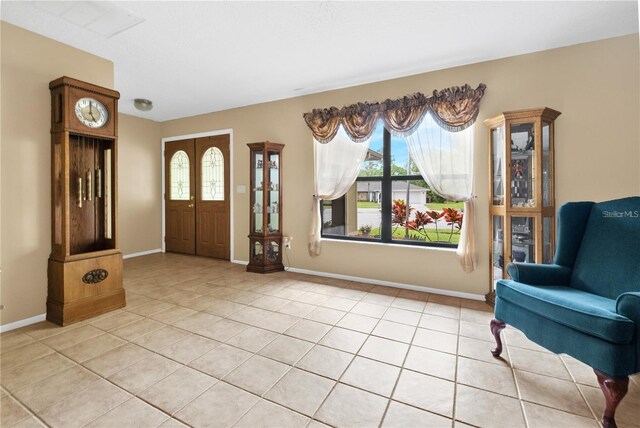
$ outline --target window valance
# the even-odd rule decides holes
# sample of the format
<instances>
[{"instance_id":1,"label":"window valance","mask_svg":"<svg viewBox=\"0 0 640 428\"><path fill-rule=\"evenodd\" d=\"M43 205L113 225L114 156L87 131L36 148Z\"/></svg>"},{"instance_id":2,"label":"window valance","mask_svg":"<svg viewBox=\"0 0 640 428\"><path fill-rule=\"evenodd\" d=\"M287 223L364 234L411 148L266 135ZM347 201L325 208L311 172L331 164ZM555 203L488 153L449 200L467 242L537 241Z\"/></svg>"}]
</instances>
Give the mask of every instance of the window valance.
<instances>
[{"instance_id":1,"label":"window valance","mask_svg":"<svg viewBox=\"0 0 640 428\"><path fill-rule=\"evenodd\" d=\"M453 132L461 131L472 125L476 120L479 110L479 104L486 88L486 84L479 84L475 90L467 84L461 87L451 87L439 91L434 90L431 97L418 93L397 99L374 103L362 102L341 108L333 107L322 109L316 109L303 115L305 121L311 130L315 139L319 142L325 144L334 138L341 124L350 139L356 142L366 141L372 134L379 117L384 121L385 127L392 133L401 137L411 134L420 124L427 113L431 112L437 124L444 129Z\"/></svg>"}]
</instances>

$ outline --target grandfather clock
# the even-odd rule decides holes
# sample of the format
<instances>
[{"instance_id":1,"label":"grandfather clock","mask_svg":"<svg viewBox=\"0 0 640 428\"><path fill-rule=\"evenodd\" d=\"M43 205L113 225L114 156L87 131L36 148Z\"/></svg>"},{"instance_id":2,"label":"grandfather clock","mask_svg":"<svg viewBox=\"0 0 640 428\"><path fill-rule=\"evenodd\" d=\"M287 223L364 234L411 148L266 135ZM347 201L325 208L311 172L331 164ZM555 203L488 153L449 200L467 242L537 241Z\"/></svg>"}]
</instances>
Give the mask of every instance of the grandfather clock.
<instances>
[{"instance_id":1,"label":"grandfather clock","mask_svg":"<svg viewBox=\"0 0 640 428\"><path fill-rule=\"evenodd\" d=\"M125 306L125 297L122 278L122 254L118 248L117 227L117 114L118 92L67 77L62 77L50 83L52 115L51 119L52 179L52 250L48 263L48 281L47 320L63 326Z\"/></svg>"}]
</instances>

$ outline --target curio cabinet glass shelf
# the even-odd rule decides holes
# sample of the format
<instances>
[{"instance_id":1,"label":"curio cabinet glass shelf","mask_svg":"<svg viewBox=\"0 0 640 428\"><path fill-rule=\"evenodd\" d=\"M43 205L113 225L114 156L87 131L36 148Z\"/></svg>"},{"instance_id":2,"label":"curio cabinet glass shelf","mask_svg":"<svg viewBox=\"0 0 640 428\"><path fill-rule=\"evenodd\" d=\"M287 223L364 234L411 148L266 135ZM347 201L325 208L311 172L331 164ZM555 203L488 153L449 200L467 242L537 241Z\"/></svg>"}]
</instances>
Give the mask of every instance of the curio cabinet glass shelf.
<instances>
[{"instance_id":1,"label":"curio cabinet glass shelf","mask_svg":"<svg viewBox=\"0 0 640 428\"><path fill-rule=\"evenodd\" d=\"M554 148L554 121L561 113L549 108L534 109L505 112L484 121L490 131L490 255L490 280L491 288L486 297L489 303L493 305L495 284L499 279L507 278L506 265L510 262L541 263L552 263L555 239Z\"/></svg>"},{"instance_id":2,"label":"curio cabinet glass shelf","mask_svg":"<svg viewBox=\"0 0 640 428\"><path fill-rule=\"evenodd\" d=\"M250 246L250 256L247 270L251 272L265 273L284 270L282 259L282 151L285 145L268 142L248 144L250 151Z\"/></svg>"}]
</instances>

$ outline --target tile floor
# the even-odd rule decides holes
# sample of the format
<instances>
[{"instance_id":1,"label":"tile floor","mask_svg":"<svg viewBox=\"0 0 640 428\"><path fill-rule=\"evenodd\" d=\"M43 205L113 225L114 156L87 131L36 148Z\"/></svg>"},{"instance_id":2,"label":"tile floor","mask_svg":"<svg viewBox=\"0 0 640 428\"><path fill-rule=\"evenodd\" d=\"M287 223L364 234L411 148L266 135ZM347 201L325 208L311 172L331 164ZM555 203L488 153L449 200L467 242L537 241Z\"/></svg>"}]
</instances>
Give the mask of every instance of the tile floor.
<instances>
[{"instance_id":1,"label":"tile floor","mask_svg":"<svg viewBox=\"0 0 640 428\"><path fill-rule=\"evenodd\" d=\"M597 427L604 403L592 371L580 362L546 352L513 329L504 330L506 349L502 359L493 358L489 351L494 346L489 332L490 308L477 301L284 272L266 275L246 273L244 266L208 259L167 254L158 254L125 261L126 308L63 328L44 322L1 335L1 427L176 427L187 426L226 427L453 427ZM640 378L634 377L617 416L620 427L640 427Z\"/></svg>"}]
</instances>

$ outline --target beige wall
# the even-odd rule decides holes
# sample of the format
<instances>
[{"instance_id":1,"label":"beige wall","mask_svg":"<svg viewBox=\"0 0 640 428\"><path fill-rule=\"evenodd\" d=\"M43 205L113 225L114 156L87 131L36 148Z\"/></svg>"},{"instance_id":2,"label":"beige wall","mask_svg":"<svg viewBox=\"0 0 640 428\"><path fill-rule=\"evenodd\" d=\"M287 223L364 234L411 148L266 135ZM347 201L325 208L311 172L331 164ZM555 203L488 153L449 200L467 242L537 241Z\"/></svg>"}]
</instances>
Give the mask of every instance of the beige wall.
<instances>
[{"instance_id":1,"label":"beige wall","mask_svg":"<svg viewBox=\"0 0 640 428\"><path fill-rule=\"evenodd\" d=\"M119 231L120 247L124 255L159 249L161 248L161 221L162 217L161 202L161 147L160 124L154 121L142 119L120 113L118 122L119 134L118 172L119 186Z\"/></svg>"},{"instance_id":2,"label":"beige wall","mask_svg":"<svg viewBox=\"0 0 640 428\"><path fill-rule=\"evenodd\" d=\"M284 155L284 232L294 237L290 260L293 267L478 294L484 293L488 287L487 145L488 137L481 120L501 111L547 105L563 112L557 122L557 203L580 199L600 200L640 193L639 70L638 35L625 37L457 68L161 123L120 115L119 197L121 249L127 254L160 248L161 240L161 138L230 128L234 129L234 185L248 185L248 143L267 139L286 144ZM472 274L463 274L452 251L325 241L323 255L310 259L306 250L313 187L311 135L301 115L315 107L339 106L365 100L379 100L467 83L475 85L481 81L489 86L482 104L477 130L475 164L478 201L479 268ZM113 63L2 22L1 27L1 202L1 301L5 308L0 314L2 325L44 313L46 296L46 266L50 248L50 190L49 81L64 75L113 88ZM235 259L246 260L248 252L248 194L235 194Z\"/></svg>"},{"instance_id":3,"label":"beige wall","mask_svg":"<svg viewBox=\"0 0 640 428\"><path fill-rule=\"evenodd\" d=\"M51 249L50 180L50 97L48 87L50 81L65 75L113 89L113 64L109 61L8 24L1 21L1 133L0 137L1 205L0 247L1 267L0 302L6 307L0 313L0 325L46 313L47 275L47 260ZM120 246L125 254L160 248L161 235L160 162L160 125L155 122L124 115L119 115L119 196L120 210Z\"/></svg>"},{"instance_id":4,"label":"beige wall","mask_svg":"<svg viewBox=\"0 0 640 428\"><path fill-rule=\"evenodd\" d=\"M47 260L51 249L50 172L51 153L50 148L50 97L48 87L49 82L61 76L65 75L108 87L113 87L113 64L109 61L5 23L1 22L1 196L1 242L0 247L2 274L1 300L5 307L0 313L2 324L46 313L45 305L47 289Z\"/></svg>"},{"instance_id":5,"label":"beige wall","mask_svg":"<svg viewBox=\"0 0 640 428\"><path fill-rule=\"evenodd\" d=\"M556 123L557 205L572 200L600 200L640 194L640 153L638 85L639 65L638 34L635 35L465 66L398 79L165 122L161 125L163 137L234 128L234 179L236 185L248 185L248 150L245 143L268 140L286 144L283 157L283 198L284 233L294 237L290 260L293 267L483 295L489 288L488 243L488 134L481 120L503 111L547 106L563 112ZM311 259L306 249L313 189L312 137L302 118L303 113L317 107L340 106L360 101L374 101L398 97L418 91L428 94L433 90L468 83L474 86L481 82L488 85L476 127L475 152L475 178L477 199L478 269L470 274L463 273L453 251L422 248L376 245L339 241L324 241L322 256ZM235 194L235 259L248 259L248 194Z\"/></svg>"}]
</instances>

